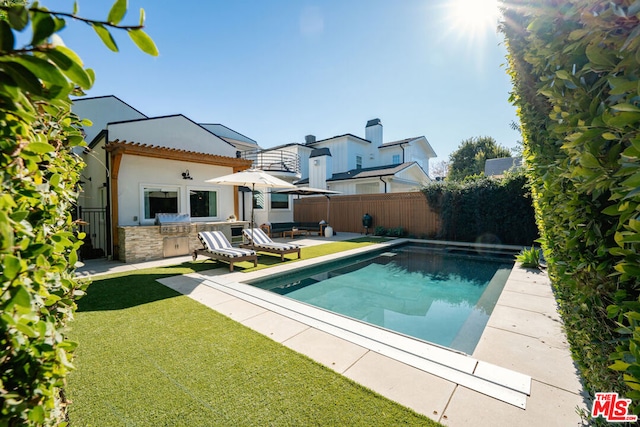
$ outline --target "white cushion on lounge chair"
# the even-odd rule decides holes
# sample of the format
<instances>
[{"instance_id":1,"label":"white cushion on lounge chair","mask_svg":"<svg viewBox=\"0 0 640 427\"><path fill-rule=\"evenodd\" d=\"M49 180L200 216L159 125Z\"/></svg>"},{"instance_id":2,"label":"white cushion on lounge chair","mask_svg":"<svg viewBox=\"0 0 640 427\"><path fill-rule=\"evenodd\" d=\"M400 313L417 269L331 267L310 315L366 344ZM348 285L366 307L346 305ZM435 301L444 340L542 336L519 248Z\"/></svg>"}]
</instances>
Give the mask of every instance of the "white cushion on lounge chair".
<instances>
[{"instance_id":1,"label":"white cushion on lounge chair","mask_svg":"<svg viewBox=\"0 0 640 427\"><path fill-rule=\"evenodd\" d=\"M274 242L262 229L258 228L252 229L243 229L243 232L248 239L258 248L262 247L283 250L290 250L299 248L299 245L291 243L284 243Z\"/></svg>"},{"instance_id":2,"label":"white cushion on lounge chair","mask_svg":"<svg viewBox=\"0 0 640 427\"><path fill-rule=\"evenodd\" d=\"M257 254L252 250L232 247L223 233L219 231L210 231L206 232L199 232L198 237L206 251L229 257L241 257Z\"/></svg>"}]
</instances>

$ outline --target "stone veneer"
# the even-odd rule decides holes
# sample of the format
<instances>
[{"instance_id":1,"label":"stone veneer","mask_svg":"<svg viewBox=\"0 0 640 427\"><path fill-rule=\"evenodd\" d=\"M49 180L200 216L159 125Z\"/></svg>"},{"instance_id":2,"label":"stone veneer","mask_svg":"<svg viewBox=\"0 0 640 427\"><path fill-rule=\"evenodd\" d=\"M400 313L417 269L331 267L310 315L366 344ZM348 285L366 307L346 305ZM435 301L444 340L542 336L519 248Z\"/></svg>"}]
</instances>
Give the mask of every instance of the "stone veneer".
<instances>
[{"instance_id":1,"label":"stone veneer","mask_svg":"<svg viewBox=\"0 0 640 427\"><path fill-rule=\"evenodd\" d=\"M153 226L118 226L118 238L119 244L118 253L120 261L127 262L141 262L164 258L165 242L166 238L188 237L188 245L179 247L173 255L186 255L192 253L197 247L201 249L202 245L197 237L198 232L205 231L222 231L230 242L232 242L231 229L233 225L247 228L249 223L245 221L229 222L186 223L177 225Z\"/></svg>"}]
</instances>

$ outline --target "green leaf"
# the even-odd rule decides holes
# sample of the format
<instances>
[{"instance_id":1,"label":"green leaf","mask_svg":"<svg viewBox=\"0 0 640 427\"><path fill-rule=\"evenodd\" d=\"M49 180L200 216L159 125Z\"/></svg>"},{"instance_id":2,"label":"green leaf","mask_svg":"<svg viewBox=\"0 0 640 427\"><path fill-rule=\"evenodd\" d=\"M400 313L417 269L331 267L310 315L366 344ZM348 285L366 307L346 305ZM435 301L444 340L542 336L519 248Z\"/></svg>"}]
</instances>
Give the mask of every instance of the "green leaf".
<instances>
[{"instance_id":1,"label":"green leaf","mask_svg":"<svg viewBox=\"0 0 640 427\"><path fill-rule=\"evenodd\" d=\"M12 58L17 62L24 66L28 69L41 80L50 84L63 87L68 85L68 82L65 77L58 68L48 61L31 55L23 55Z\"/></svg>"},{"instance_id":2,"label":"green leaf","mask_svg":"<svg viewBox=\"0 0 640 427\"><path fill-rule=\"evenodd\" d=\"M145 18L145 14L144 9L141 8L140 11L140 17L139 24L141 27L144 26Z\"/></svg>"},{"instance_id":3,"label":"green leaf","mask_svg":"<svg viewBox=\"0 0 640 427\"><path fill-rule=\"evenodd\" d=\"M100 38L107 47L114 52L118 52L118 48L110 32L101 24L97 23L93 23L92 26Z\"/></svg>"},{"instance_id":4,"label":"green leaf","mask_svg":"<svg viewBox=\"0 0 640 427\"><path fill-rule=\"evenodd\" d=\"M8 22L4 20L0 20L0 50L3 52L8 52L14 49L15 41L12 29L10 27Z\"/></svg>"},{"instance_id":5,"label":"green leaf","mask_svg":"<svg viewBox=\"0 0 640 427\"><path fill-rule=\"evenodd\" d=\"M150 55L154 56L158 56L159 53L155 44L151 38L142 30L137 29L128 31L129 36L138 47L144 52Z\"/></svg>"},{"instance_id":6,"label":"green leaf","mask_svg":"<svg viewBox=\"0 0 640 427\"><path fill-rule=\"evenodd\" d=\"M127 10L128 4L127 0L116 0L111 9L108 16L107 21L113 24L118 24L122 20L125 15Z\"/></svg>"},{"instance_id":7,"label":"green leaf","mask_svg":"<svg viewBox=\"0 0 640 427\"><path fill-rule=\"evenodd\" d=\"M590 153L583 153L579 161L581 165L587 168L600 168L601 166L597 158Z\"/></svg>"},{"instance_id":8,"label":"green leaf","mask_svg":"<svg viewBox=\"0 0 640 427\"><path fill-rule=\"evenodd\" d=\"M48 58L52 60L60 69L64 75L77 85L84 89L89 89L93 85L94 79L94 74L88 70L84 70L82 62L78 56L71 50L63 46L56 46L56 48L45 52Z\"/></svg>"},{"instance_id":9,"label":"green leaf","mask_svg":"<svg viewBox=\"0 0 640 427\"><path fill-rule=\"evenodd\" d=\"M16 306L20 307L24 309L31 309L31 298L29 293L27 289L22 285L12 288L11 292L12 296L9 301L8 306L12 308Z\"/></svg>"},{"instance_id":10,"label":"green leaf","mask_svg":"<svg viewBox=\"0 0 640 427\"><path fill-rule=\"evenodd\" d=\"M615 140L620 138L616 135L610 132L606 132L602 134L602 137L606 140Z\"/></svg>"},{"instance_id":11,"label":"green leaf","mask_svg":"<svg viewBox=\"0 0 640 427\"><path fill-rule=\"evenodd\" d=\"M12 6L7 13L9 22L11 27L19 31L23 30L29 22L29 15L27 9L23 6Z\"/></svg>"},{"instance_id":12,"label":"green leaf","mask_svg":"<svg viewBox=\"0 0 640 427\"><path fill-rule=\"evenodd\" d=\"M609 366L610 369L618 371L624 371L631 365L628 363L626 363L620 360L618 360L613 363L613 364Z\"/></svg>"},{"instance_id":13,"label":"green leaf","mask_svg":"<svg viewBox=\"0 0 640 427\"><path fill-rule=\"evenodd\" d=\"M55 148L51 145L47 143L41 142L32 142L26 146L25 150L35 153L40 154L55 151Z\"/></svg>"},{"instance_id":14,"label":"green leaf","mask_svg":"<svg viewBox=\"0 0 640 427\"><path fill-rule=\"evenodd\" d=\"M622 187L623 186L634 188L640 187L640 171L639 171L621 183Z\"/></svg>"},{"instance_id":15,"label":"green leaf","mask_svg":"<svg viewBox=\"0 0 640 427\"><path fill-rule=\"evenodd\" d=\"M615 105L611 107L612 109L617 111L632 112L640 112L640 108L632 104L626 103L621 103Z\"/></svg>"},{"instance_id":16,"label":"green leaf","mask_svg":"<svg viewBox=\"0 0 640 427\"><path fill-rule=\"evenodd\" d=\"M6 74L8 74L20 88L33 94L40 95L42 94L42 85L39 79L30 71L22 65L15 62L7 61L0 62L0 70L4 70Z\"/></svg>"},{"instance_id":17,"label":"green leaf","mask_svg":"<svg viewBox=\"0 0 640 427\"><path fill-rule=\"evenodd\" d=\"M21 262L19 258L11 254L4 255L2 262L3 271L2 273L4 277L8 280L12 280L20 273L21 269Z\"/></svg>"},{"instance_id":18,"label":"green leaf","mask_svg":"<svg viewBox=\"0 0 640 427\"><path fill-rule=\"evenodd\" d=\"M32 45L36 46L45 41L55 32L56 24L52 16L48 13L38 12L34 12L33 17L32 23L33 29L33 37L31 43Z\"/></svg>"}]
</instances>

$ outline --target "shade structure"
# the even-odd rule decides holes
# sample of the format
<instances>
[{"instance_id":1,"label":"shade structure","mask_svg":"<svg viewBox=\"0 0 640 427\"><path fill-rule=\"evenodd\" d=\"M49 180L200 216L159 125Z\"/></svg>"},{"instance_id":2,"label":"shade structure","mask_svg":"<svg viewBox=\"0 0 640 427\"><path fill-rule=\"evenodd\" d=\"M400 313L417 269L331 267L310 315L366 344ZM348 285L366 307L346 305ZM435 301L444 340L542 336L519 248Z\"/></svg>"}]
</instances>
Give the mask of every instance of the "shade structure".
<instances>
[{"instance_id":1,"label":"shade structure","mask_svg":"<svg viewBox=\"0 0 640 427\"><path fill-rule=\"evenodd\" d=\"M317 188L307 187L297 187L281 190L272 191L281 194L311 195L323 195L327 197L327 218L326 220L329 224L330 206L330 195L335 194L342 194L341 192L330 190Z\"/></svg>"},{"instance_id":2,"label":"shade structure","mask_svg":"<svg viewBox=\"0 0 640 427\"><path fill-rule=\"evenodd\" d=\"M285 188L290 189L295 187L294 185L273 176L259 169L249 169L243 171L206 180L205 182L223 185L244 186L252 188L252 195L255 191L255 188ZM251 216L251 229L255 228L254 215L254 207L252 201Z\"/></svg>"}]
</instances>

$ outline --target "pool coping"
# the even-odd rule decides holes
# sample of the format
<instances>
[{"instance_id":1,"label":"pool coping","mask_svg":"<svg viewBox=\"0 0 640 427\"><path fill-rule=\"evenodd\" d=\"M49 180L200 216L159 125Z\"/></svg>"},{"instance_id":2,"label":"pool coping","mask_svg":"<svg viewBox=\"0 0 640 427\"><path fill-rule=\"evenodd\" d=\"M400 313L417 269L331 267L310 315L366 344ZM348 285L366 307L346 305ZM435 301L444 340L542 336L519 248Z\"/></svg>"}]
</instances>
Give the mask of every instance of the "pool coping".
<instances>
[{"instance_id":1,"label":"pool coping","mask_svg":"<svg viewBox=\"0 0 640 427\"><path fill-rule=\"evenodd\" d=\"M252 274L243 274L244 281L221 281L205 277L203 284L325 332L447 380L521 408L526 408L526 400L531 388L531 377L481 361L461 352L416 339L319 308L293 300L253 286L244 282L280 275L303 268L300 263L283 266L282 270L275 274L270 269L260 270ZM337 256L318 257L310 261L306 266L322 265L328 262L386 249L411 241L407 239L399 239L394 241L371 245L366 247L342 252Z\"/></svg>"},{"instance_id":2,"label":"pool coping","mask_svg":"<svg viewBox=\"0 0 640 427\"><path fill-rule=\"evenodd\" d=\"M460 420L472 420L478 425L482 425L478 412L498 405L486 415L493 423L504 413L510 421L525 416L519 412L537 413L537 421L545 412L538 409L542 395L534 392L536 388L555 387L562 396L561 402L571 401L574 408L582 405L582 390L578 379L554 386L554 380L546 378L540 381L519 369L518 363L502 360L501 355L491 355L491 348L501 348L484 337L489 328L495 336L495 331L506 331L499 318L494 320L495 309L474 354L470 356L399 335L337 315L329 320L326 312L243 283L263 275L285 274L291 270L396 245L413 239L399 239L390 242L279 266L254 272L222 274L216 270L186 275L182 283L167 278L161 282L272 338L275 332L263 323L268 315L272 321L287 323L278 316L294 321L296 326L288 337L280 336L278 341L308 355L333 369L394 400L445 424L452 425L465 425ZM409 366L418 370L409 375L424 378L424 382L436 381L431 376L446 379L445 383L437 383L447 398L435 404L437 410L425 409L422 402L416 402L410 396L398 395L399 390L381 388L370 372L364 374L358 366L366 363L367 359L377 358L374 353L384 358L376 359L377 363L402 363L395 366L394 376ZM299 343L302 335L311 335L304 328L327 334L344 342L331 344L338 346L353 345L349 349L357 348L357 358L349 365L335 366L335 362L329 363L311 349ZM470 392L476 394L472 402L485 402L481 408L468 412L468 399L461 397ZM521 269L515 265L507 282L522 285ZM568 414L565 407L562 422L570 419L579 425L580 418L575 414ZM563 363L552 363L548 366L568 367L566 359L568 348L563 348ZM506 401L516 412L499 405ZM527 410L528 402L534 401L534 408ZM541 289L551 286L545 279ZM489 396L489 401L482 400L479 395ZM398 389L408 387L404 384L393 386ZM370 356L364 350L374 352Z\"/></svg>"}]
</instances>

